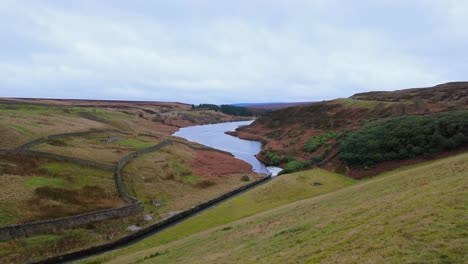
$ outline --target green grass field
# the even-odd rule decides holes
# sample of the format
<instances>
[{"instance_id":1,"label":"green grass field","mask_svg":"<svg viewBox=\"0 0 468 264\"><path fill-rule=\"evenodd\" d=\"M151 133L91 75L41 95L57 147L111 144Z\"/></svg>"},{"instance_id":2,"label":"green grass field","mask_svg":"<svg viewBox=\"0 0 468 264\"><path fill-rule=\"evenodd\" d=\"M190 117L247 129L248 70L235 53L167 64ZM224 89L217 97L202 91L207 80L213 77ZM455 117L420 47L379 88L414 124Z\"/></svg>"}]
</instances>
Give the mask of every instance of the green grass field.
<instances>
[{"instance_id":1,"label":"green grass field","mask_svg":"<svg viewBox=\"0 0 468 264\"><path fill-rule=\"evenodd\" d=\"M87 263L302 263L466 263L468 248L468 152L456 156L396 170L339 190L300 201L293 202L308 197L301 195L279 204L268 206L268 201L262 199L249 203L247 197L272 197L267 200L274 204L279 197L289 197L291 187L275 188L269 192L265 191L274 185L274 181L214 208L164 232L127 248L85 261ZM275 208L262 213L252 208ZM242 218L239 214L253 215L236 221L231 221ZM292 175L286 175L278 178L278 182ZM307 184L302 183L300 188L306 188Z\"/></svg>"}]
</instances>

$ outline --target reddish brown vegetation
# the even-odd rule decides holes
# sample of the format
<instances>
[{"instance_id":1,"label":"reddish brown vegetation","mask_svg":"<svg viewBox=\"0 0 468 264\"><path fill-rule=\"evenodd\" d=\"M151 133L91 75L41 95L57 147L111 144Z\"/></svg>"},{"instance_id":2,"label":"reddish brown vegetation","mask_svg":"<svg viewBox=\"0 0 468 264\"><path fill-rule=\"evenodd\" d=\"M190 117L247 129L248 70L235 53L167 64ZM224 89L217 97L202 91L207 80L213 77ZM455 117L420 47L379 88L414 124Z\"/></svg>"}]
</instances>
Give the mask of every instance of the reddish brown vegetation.
<instances>
[{"instance_id":1,"label":"reddish brown vegetation","mask_svg":"<svg viewBox=\"0 0 468 264\"><path fill-rule=\"evenodd\" d=\"M41 174L46 174L47 171L39 167L40 161L38 158L31 157L19 155L0 155L0 160L4 161L3 166L0 166L0 174L22 175L25 176Z\"/></svg>"},{"instance_id":2,"label":"reddish brown vegetation","mask_svg":"<svg viewBox=\"0 0 468 264\"><path fill-rule=\"evenodd\" d=\"M250 165L243 161L236 159L229 155L221 152L204 150L194 150L194 158L191 163L192 171L195 175L203 175L203 177L214 181L219 180L218 176L235 174L236 173L251 173L252 169Z\"/></svg>"},{"instance_id":3,"label":"reddish brown vegetation","mask_svg":"<svg viewBox=\"0 0 468 264\"><path fill-rule=\"evenodd\" d=\"M347 99L341 99L320 102L277 110L260 118L248 127L239 128L236 132L230 134L245 139L260 141L264 143L264 151L257 157L261 160L268 162L264 155L266 150L276 152L286 160L287 157L292 157L302 160L307 160L324 154L324 161L319 163L321 167L347 174L356 178L360 178L376 174L406 164L411 164L411 161L395 161L382 164L375 168L369 169L347 168L338 157L339 147L335 139L329 141L328 153L323 146L311 153L304 150L304 144L313 137L332 131L336 131L338 135L345 134L358 129L367 124L374 122L378 122L387 118L405 115L413 115L449 111L460 109L468 109L468 82L462 83L450 83L428 88L402 90L393 92L373 92L357 94ZM429 157L420 158L424 160Z\"/></svg>"}]
</instances>

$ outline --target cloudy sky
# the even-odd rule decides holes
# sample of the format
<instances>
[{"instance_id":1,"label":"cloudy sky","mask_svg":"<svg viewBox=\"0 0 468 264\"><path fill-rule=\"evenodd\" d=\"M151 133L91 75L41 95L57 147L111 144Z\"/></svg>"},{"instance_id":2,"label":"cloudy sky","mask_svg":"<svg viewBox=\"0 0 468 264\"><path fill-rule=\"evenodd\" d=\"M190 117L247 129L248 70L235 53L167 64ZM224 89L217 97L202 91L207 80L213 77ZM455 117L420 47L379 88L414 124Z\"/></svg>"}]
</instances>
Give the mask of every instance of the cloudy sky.
<instances>
[{"instance_id":1,"label":"cloudy sky","mask_svg":"<svg viewBox=\"0 0 468 264\"><path fill-rule=\"evenodd\" d=\"M22 97L149 100L209 103L310 101L349 96L356 92L430 86L440 83L468 79L468 0L225 0L108 0L42 1L0 0L0 96Z\"/></svg>"}]
</instances>

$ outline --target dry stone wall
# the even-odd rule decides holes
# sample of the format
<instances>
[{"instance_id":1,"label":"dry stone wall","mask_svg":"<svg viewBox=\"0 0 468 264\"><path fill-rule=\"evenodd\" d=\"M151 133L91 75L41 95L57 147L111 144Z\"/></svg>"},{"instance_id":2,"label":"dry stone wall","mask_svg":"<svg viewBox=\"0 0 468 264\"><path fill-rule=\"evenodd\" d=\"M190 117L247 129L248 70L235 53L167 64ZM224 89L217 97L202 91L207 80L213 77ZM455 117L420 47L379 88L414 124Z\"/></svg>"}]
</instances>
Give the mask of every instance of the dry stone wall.
<instances>
[{"instance_id":1,"label":"dry stone wall","mask_svg":"<svg viewBox=\"0 0 468 264\"><path fill-rule=\"evenodd\" d=\"M142 229L130 235L123 237L118 240L81 250L45 259L33 264L43 264L62 263L71 261L117 249L121 247L126 246L158 232L172 225L199 213L223 201L270 180L272 176L268 176L241 187L225 194L193 207L179 213L148 227Z\"/></svg>"},{"instance_id":2,"label":"dry stone wall","mask_svg":"<svg viewBox=\"0 0 468 264\"><path fill-rule=\"evenodd\" d=\"M27 150L32 146L43 142L48 138L40 138L21 146L14 150L0 150L0 154L7 155L16 155L20 154L48 158L111 170L115 170L115 177L117 186L120 196L130 204L122 207L97 211L83 214L23 224L13 225L0 228L0 241L6 240L22 236L26 236L36 234L83 225L98 221L129 216L137 213L142 210L141 202L137 198L132 196L127 192L123 183L122 174L122 170L127 163L141 155L155 151L169 145L174 143L170 140L164 141L154 146L131 153L122 158L116 166L89 161L53 154ZM142 239L149 235L156 233L174 224L201 212L206 209L256 186L262 184L271 179L271 175L244 186L188 209L118 240L59 256L53 257L37 262L42 264L49 263L59 263L67 261L71 261L95 254L101 253L121 247ZM53 135L53 137L85 135L91 133L97 133L97 131L91 131L87 132L82 132Z\"/></svg>"},{"instance_id":3,"label":"dry stone wall","mask_svg":"<svg viewBox=\"0 0 468 264\"><path fill-rule=\"evenodd\" d=\"M6 150L0 150L0 155L27 155L35 157L47 158L74 163L86 166L90 166L108 170L115 171L116 182L119 193L123 199L129 203L129 205L117 208L103 210L67 217L58 218L42 221L6 226L0 228L0 241L8 240L18 237L32 235L62 229L83 225L94 222L115 218L119 218L129 216L137 213L142 210L141 202L136 198L126 192L122 179L122 169L128 162L140 155L152 152L168 145L172 144L172 141L167 140L154 146L137 151L129 154L120 160L117 166L105 164L69 157L53 154L22 149Z\"/></svg>"},{"instance_id":4,"label":"dry stone wall","mask_svg":"<svg viewBox=\"0 0 468 264\"><path fill-rule=\"evenodd\" d=\"M127 133L112 129L106 129L104 130L93 130L81 132L77 132L67 133L58 134L50 135L46 137L42 137L26 143L16 148L17 149L29 149L34 146L45 142L49 139L56 139L61 137L74 136L81 136L93 134L98 133L107 133L114 132L127 134Z\"/></svg>"},{"instance_id":5,"label":"dry stone wall","mask_svg":"<svg viewBox=\"0 0 468 264\"><path fill-rule=\"evenodd\" d=\"M126 166L127 163L141 155L155 151L164 147L172 144L172 140L166 140L154 146L140 150L130 153L124 157L118 162L116 170L116 183L119 193L121 197L122 198L128 202L134 202L138 201L138 199L132 196L127 192L125 187L123 183L122 173L122 169Z\"/></svg>"},{"instance_id":6,"label":"dry stone wall","mask_svg":"<svg viewBox=\"0 0 468 264\"><path fill-rule=\"evenodd\" d=\"M37 234L83 225L94 222L116 218L120 218L132 215L138 213L141 209L141 204L137 202L132 204L117 208L96 211L72 216L53 219L22 224L12 225L0 228L0 241L7 240L23 236L27 236Z\"/></svg>"},{"instance_id":7,"label":"dry stone wall","mask_svg":"<svg viewBox=\"0 0 468 264\"><path fill-rule=\"evenodd\" d=\"M0 150L0 155L22 155L40 158L44 158L56 160L73 163L78 165L94 167L99 169L111 171L115 171L116 167L115 165L101 163L93 161L85 160L77 158L55 154L43 152L24 149L15 149L11 150Z\"/></svg>"}]
</instances>

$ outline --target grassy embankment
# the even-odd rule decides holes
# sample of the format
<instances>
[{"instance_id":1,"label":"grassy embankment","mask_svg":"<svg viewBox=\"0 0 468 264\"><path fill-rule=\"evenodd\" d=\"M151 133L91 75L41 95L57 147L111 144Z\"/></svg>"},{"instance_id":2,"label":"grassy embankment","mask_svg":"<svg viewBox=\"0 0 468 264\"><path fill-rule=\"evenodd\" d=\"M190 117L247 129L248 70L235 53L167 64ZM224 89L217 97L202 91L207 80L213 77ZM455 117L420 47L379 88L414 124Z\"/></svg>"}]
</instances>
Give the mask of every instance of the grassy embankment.
<instances>
[{"instance_id":1,"label":"grassy embankment","mask_svg":"<svg viewBox=\"0 0 468 264\"><path fill-rule=\"evenodd\" d=\"M207 211L141 242L113 253L99 257L95 260L85 261L90 263L94 263L114 257L139 251L153 247L157 245L162 245L214 227L218 227L255 214L293 202L333 191L350 185L356 182L356 181L346 177L318 169L281 176L253 190L240 195Z\"/></svg>"},{"instance_id":2,"label":"grassy embankment","mask_svg":"<svg viewBox=\"0 0 468 264\"><path fill-rule=\"evenodd\" d=\"M317 263L465 263L468 251L467 216L468 195L466 191L468 184L468 152L456 156L412 166L389 172L346 188L323 195L293 203L234 222L218 220L229 218L229 212L237 212L254 208L263 203L254 203L246 207L243 201L247 196L256 197L271 185L274 181L187 221L158 235L125 249L86 261L88 263L103 263L107 261L115 263ZM282 191L279 187L277 192L269 192L268 196L281 197ZM218 221L221 226L205 224L202 219L210 223ZM183 238L177 234L186 235L205 230L205 231ZM185 231L196 229L193 233ZM292 175L285 175L283 180ZM276 199L267 199L272 202Z\"/></svg>"}]
</instances>

